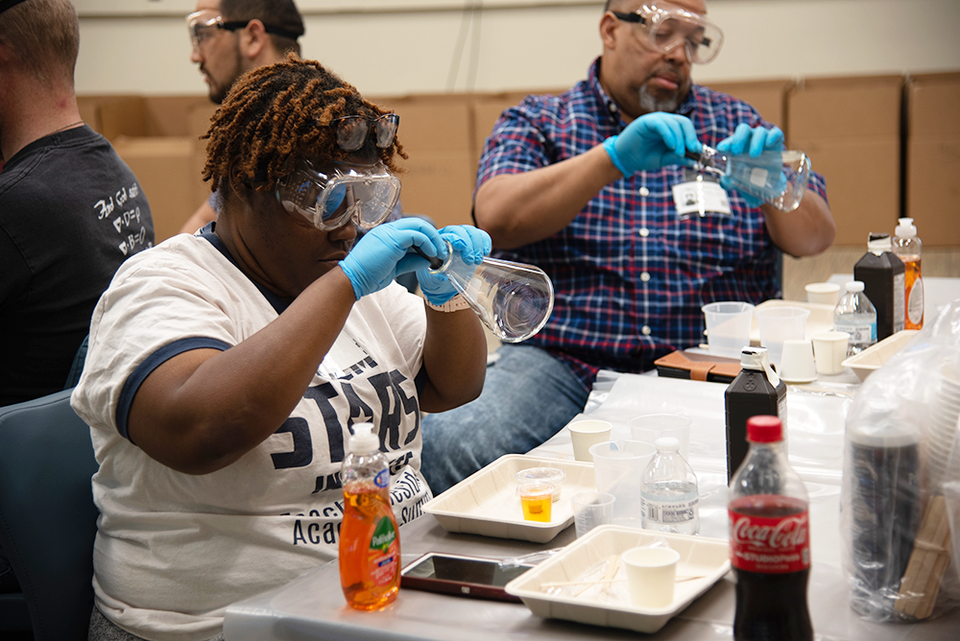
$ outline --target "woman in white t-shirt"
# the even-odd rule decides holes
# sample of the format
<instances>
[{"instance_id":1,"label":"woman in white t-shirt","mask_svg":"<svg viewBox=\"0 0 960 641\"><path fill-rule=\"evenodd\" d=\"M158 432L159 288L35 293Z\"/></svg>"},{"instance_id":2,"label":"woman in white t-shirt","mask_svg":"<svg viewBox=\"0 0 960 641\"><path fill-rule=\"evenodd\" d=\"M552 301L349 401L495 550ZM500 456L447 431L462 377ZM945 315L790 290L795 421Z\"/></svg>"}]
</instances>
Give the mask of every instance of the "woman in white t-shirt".
<instances>
[{"instance_id":1,"label":"woman in white t-shirt","mask_svg":"<svg viewBox=\"0 0 960 641\"><path fill-rule=\"evenodd\" d=\"M490 237L469 225L436 229L417 217L380 225L400 195L393 156L405 156L396 138L398 118L363 99L357 90L318 64L293 57L253 71L239 79L211 121L204 176L224 199L219 219L193 235L181 234L125 262L93 312L86 368L72 398L73 407L90 426L99 469L93 480L94 498L101 512L94 557L96 599L90 639L203 640L220 637L226 606L282 584L336 556L342 507L339 471L351 424L372 421L391 464L393 507L400 523L414 519L431 493L420 473L420 411L443 411L476 398L483 386L486 343L479 321L445 278L429 274L426 257L446 257L446 241L472 265L490 251ZM398 274L415 271L426 301L393 282ZM357 243L356 224L368 229Z\"/></svg>"}]
</instances>

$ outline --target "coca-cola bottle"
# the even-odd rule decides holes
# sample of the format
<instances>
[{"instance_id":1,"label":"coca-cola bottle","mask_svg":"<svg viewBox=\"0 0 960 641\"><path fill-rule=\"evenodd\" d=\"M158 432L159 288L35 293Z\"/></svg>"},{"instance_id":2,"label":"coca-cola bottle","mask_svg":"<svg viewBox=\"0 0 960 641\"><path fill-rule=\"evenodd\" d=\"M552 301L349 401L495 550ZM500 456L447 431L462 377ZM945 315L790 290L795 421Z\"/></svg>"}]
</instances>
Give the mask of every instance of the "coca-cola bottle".
<instances>
[{"instance_id":1,"label":"coca-cola bottle","mask_svg":"<svg viewBox=\"0 0 960 641\"><path fill-rule=\"evenodd\" d=\"M807 590L810 562L808 510L808 495L802 480L791 467L782 449L782 423L776 416L758 415L747 419L747 436L750 446L747 456L730 483L728 511L730 523L731 564L736 577L736 606L733 637L739 641L781 640L786 641L813 640L813 632L807 604Z\"/></svg>"}]
</instances>

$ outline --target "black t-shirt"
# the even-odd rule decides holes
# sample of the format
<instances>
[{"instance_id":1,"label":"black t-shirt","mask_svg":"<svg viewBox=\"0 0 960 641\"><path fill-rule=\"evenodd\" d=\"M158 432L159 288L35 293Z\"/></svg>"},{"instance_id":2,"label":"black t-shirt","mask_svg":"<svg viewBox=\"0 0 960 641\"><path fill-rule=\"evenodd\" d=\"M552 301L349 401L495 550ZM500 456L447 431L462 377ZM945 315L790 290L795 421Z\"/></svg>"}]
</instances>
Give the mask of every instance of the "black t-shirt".
<instances>
[{"instance_id":1,"label":"black t-shirt","mask_svg":"<svg viewBox=\"0 0 960 641\"><path fill-rule=\"evenodd\" d=\"M85 126L38 139L7 160L0 173L0 407L62 390L78 347L88 332L92 310L120 264L130 256L154 244L154 230L149 205L134 174L102 136Z\"/></svg>"}]
</instances>

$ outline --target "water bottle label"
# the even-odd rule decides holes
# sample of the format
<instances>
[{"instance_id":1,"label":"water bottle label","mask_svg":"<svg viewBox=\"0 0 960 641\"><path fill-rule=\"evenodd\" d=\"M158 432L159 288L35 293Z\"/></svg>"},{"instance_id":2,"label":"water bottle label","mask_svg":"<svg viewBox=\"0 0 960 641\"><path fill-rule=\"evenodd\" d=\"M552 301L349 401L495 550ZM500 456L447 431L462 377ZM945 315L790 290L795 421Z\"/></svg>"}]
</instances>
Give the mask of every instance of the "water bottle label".
<instances>
[{"instance_id":1,"label":"water bottle label","mask_svg":"<svg viewBox=\"0 0 960 641\"><path fill-rule=\"evenodd\" d=\"M656 523L667 525L687 523L693 520L697 515L698 496L694 494L689 494L677 497L673 497L668 501L659 500L644 493L641 497L641 508L643 517Z\"/></svg>"},{"instance_id":2,"label":"water bottle label","mask_svg":"<svg viewBox=\"0 0 960 641\"><path fill-rule=\"evenodd\" d=\"M804 510L781 516L763 516L756 510L736 511L736 501L729 510L730 528L731 565L735 568L755 573L776 574L801 571L810 567L808 510Z\"/></svg>"}]
</instances>

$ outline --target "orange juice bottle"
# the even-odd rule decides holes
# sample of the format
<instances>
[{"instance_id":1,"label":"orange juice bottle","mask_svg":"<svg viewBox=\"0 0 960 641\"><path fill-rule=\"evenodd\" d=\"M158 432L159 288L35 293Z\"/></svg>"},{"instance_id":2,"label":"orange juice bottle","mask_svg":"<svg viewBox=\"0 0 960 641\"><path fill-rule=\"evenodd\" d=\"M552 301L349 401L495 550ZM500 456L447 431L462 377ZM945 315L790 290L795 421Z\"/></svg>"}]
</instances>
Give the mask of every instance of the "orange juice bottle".
<instances>
[{"instance_id":1,"label":"orange juice bottle","mask_svg":"<svg viewBox=\"0 0 960 641\"><path fill-rule=\"evenodd\" d=\"M378 437L372 433L373 426L368 423L354 425L354 434L348 439L348 453L342 464L342 477L344 496L344 515L340 531L339 564L342 590L349 606L363 610L382 609L396 599L400 580L400 541L397 523L391 505L389 493L390 477L386 458L380 450Z\"/></svg>"}]
</instances>

